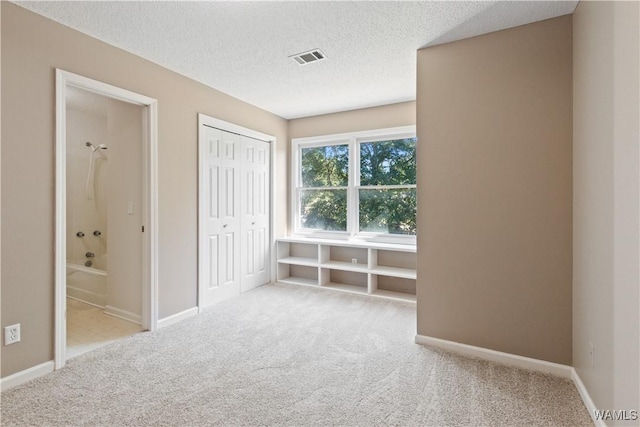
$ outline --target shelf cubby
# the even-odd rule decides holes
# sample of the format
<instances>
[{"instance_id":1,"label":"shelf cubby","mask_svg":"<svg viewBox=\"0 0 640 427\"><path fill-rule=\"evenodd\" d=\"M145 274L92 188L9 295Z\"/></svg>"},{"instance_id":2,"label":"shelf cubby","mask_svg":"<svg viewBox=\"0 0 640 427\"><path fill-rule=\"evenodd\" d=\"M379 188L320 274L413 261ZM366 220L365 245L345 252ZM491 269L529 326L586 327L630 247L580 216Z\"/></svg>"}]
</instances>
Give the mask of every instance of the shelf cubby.
<instances>
[{"instance_id":1,"label":"shelf cubby","mask_svg":"<svg viewBox=\"0 0 640 427\"><path fill-rule=\"evenodd\" d=\"M292 242L278 241L277 246L278 263L292 264L293 265L318 266L318 245L305 243Z\"/></svg>"},{"instance_id":2,"label":"shelf cubby","mask_svg":"<svg viewBox=\"0 0 640 427\"><path fill-rule=\"evenodd\" d=\"M321 268L321 286L339 290L347 291L364 294L368 293L367 273L339 270L327 268Z\"/></svg>"},{"instance_id":3,"label":"shelf cubby","mask_svg":"<svg viewBox=\"0 0 640 427\"><path fill-rule=\"evenodd\" d=\"M368 249L361 247L335 246L329 245L321 245L321 266L337 270L365 273L368 271Z\"/></svg>"},{"instance_id":4,"label":"shelf cubby","mask_svg":"<svg viewBox=\"0 0 640 427\"><path fill-rule=\"evenodd\" d=\"M319 284L318 275L318 268L304 265L299 265L284 263L278 263L278 273L277 280L284 283L303 285L309 285L316 286Z\"/></svg>"},{"instance_id":5,"label":"shelf cubby","mask_svg":"<svg viewBox=\"0 0 640 427\"><path fill-rule=\"evenodd\" d=\"M416 295L416 281L411 279L396 277L385 276L379 275L377 281L377 291L387 291L396 292Z\"/></svg>"}]
</instances>

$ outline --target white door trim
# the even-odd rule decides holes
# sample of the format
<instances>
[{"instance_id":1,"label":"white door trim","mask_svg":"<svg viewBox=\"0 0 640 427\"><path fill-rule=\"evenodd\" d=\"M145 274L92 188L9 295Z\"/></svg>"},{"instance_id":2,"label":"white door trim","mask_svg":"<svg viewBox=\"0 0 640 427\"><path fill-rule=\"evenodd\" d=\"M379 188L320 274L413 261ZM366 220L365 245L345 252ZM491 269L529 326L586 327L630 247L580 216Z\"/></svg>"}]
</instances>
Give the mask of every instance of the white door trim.
<instances>
[{"instance_id":1,"label":"white door trim","mask_svg":"<svg viewBox=\"0 0 640 427\"><path fill-rule=\"evenodd\" d=\"M152 98L56 68L56 200L55 273L55 342L54 355L55 369L61 369L66 363L66 103L67 87L79 88L118 100L146 107L143 127L145 140L143 144L143 208L142 217L144 225L143 244L142 328L153 331L157 328L158 310L158 252L157 229L158 225L157 208L158 199L157 178L157 100Z\"/></svg>"},{"instance_id":2,"label":"white door trim","mask_svg":"<svg viewBox=\"0 0 640 427\"><path fill-rule=\"evenodd\" d=\"M275 220L274 194L275 188L275 159L277 142L274 136L266 134L232 123L228 122L199 113L198 116L198 309L200 313L204 308L204 300L203 295L206 260L204 258L204 254L203 245L206 243L201 231L205 228L206 206L206 196L203 190L206 177L204 168L200 157L202 139L200 133L203 125L210 126L224 131L249 137L270 143L270 210L269 233L269 254L270 258L269 263L271 267L270 275L272 282L275 280L275 271L273 267L275 260L274 254L275 242L274 232Z\"/></svg>"}]
</instances>

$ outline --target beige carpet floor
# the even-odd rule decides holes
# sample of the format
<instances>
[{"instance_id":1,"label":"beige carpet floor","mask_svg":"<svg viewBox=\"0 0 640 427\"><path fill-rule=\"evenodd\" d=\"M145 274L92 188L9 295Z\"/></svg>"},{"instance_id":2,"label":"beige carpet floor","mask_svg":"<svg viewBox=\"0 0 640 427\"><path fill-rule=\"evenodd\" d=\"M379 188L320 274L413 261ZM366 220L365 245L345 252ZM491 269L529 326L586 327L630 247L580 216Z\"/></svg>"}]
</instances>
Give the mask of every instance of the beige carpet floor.
<instances>
[{"instance_id":1,"label":"beige carpet floor","mask_svg":"<svg viewBox=\"0 0 640 427\"><path fill-rule=\"evenodd\" d=\"M591 426L590 418L573 384L567 380L446 353L415 344L415 305L304 287L268 285L219 304L204 313L153 333L140 333L71 360L65 368L1 394L2 426L209 426L213 425L366 426L392 425L417 426Z\"/></svg>"}]
</instances>

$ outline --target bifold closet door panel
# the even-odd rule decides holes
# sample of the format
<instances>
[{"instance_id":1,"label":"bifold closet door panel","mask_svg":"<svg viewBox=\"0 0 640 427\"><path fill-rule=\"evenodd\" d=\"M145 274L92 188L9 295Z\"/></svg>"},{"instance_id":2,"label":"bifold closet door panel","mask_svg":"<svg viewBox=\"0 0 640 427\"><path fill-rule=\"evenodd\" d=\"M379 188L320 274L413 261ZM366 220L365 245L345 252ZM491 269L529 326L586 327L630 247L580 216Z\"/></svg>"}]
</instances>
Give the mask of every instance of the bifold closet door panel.
<instances>
[{"instance_id":1,"label":"bifold closet door panel","mask_svg":"<svg viewBox=\"0 0 640 427\"><path fill-rule=\"evenodd\" d=\"M240 219L240 166L241 138L237 135L202 125L201 136L206 139L202 145L201 161L204 161L205 178L203 184L205 197L206 217L203 225L206 238L204 244L201 246L207 265L201 270L206 284L204 295L205 306L240 293L241 224Z\"/></svg>"},{"instance_id":2,"label":"bifold closet door panel","mask_svg":"<svg viewBox=\"0 0 640 427\"><path fill-rule=\"evenodd\" d=\"M270 143L243 136L241 140L241 221L242 247L241 267L242 283L241 288L243 292L269 282L270 278L270 185Z\"/></svg>"}]
</instances>

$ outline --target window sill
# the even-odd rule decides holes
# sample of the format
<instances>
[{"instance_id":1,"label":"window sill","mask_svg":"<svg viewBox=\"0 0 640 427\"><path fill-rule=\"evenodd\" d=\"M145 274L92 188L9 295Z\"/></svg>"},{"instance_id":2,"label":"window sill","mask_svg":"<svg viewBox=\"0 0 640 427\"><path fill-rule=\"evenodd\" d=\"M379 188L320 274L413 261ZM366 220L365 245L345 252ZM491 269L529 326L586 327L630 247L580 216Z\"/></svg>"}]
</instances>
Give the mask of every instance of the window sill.
<instances>
[{"instance_id":1,"label":"window sill","mask_svg":"<svg viewBox=\"0 0 640 427\"><path fill-rule=\"evenodd\" d=\"M416 252L416 245L412 243L406 244L399 243L379 242L357 239L341 239L320 237L316 235L311 236L305 235L292 235L287 237L277 238L276 240L285 242L304 243L310 243L323 244L335 246L357 247L377 249L392 249L397 251Z\"/></svg>"}]
</instances>

